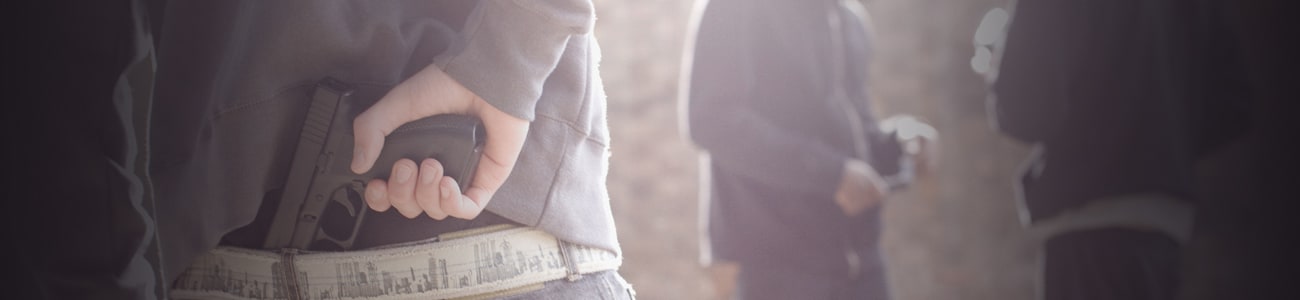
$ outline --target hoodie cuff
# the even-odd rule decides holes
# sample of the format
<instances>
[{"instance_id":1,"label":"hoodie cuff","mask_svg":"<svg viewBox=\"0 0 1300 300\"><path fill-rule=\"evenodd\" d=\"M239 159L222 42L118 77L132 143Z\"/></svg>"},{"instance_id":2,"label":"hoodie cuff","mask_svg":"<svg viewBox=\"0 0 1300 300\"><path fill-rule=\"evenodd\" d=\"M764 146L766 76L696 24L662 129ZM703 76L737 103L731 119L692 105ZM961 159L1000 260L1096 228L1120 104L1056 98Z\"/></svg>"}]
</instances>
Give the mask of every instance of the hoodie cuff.
<instances>
[{"instance_id":1,"label":"hoodie cuff","mask_svg":"<svg viewBox=\"0 0 1300 300\"><path fill-rule=\"evenodd\" d=\"M576 35L589 34L594 23L594 11L589 1L536 1L541 2L492 0L481 2L466 21L463 33L446 52L436 58L434 63L446 73L493 106L513 116L530 121L535 117L534 109L542 91L542 87L546 79L555 68L571 37Z\"/></svg>"}]
</instances>

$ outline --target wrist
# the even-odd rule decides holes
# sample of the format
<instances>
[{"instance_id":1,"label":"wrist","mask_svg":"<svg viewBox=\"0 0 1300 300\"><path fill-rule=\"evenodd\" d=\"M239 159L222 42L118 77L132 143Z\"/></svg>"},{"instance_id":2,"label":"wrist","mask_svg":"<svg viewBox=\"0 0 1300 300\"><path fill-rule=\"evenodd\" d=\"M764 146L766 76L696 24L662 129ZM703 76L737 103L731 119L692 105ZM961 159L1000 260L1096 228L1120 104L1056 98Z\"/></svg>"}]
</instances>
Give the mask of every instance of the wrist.
<instances>
[{"instance_id":1,"label":"wrist","mask_svg":"<svg viewBox=\"0 0 1300 300\"><path fill-rule=\"evenodd\" d=\"M844 190L844 187L850 186L856 183L867 180L866 172L871 168L865 161L854 158L846 158L843 164L840 184L841 190Z\"/></svg>"}]
</instances>

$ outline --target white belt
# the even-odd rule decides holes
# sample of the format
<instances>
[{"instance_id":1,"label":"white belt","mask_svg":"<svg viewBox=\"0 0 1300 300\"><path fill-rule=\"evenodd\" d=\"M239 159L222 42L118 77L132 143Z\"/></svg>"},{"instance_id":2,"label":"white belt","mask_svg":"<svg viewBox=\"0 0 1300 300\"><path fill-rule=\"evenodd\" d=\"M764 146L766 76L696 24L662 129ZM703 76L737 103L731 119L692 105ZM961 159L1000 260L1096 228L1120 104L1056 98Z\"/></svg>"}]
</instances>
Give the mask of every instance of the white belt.
<instances>
[{"instance_id":1,"label":"white belt","mask_svg":"<svg viewBox=\"0 0 1300 300\"><path fill-rule=\"evenodd\" d=\"M564 278L575 280L583 274L618 269L623 259L611 251L564 242L538 229L501 225L467 231L445 234L436 239L374 249L341 252L271 251L226 247L219 247L201 256L176 281L170 292L172 299L443 299L489 295L493 293L539 285L544 282Z\"/></svg>"},{"instance_id":2,"label":"white belt","mask_svg":"<svg viewBox=\"0 0 1300 300\"><path fill-rule=\"evenodd\" d=\"M1095 200L1077 208L1071 209L1052 217L1031 224L1029 233L1031 238L1041 243L1052 237L1071 232L1114 227L1152 231L1165 234L1181 243L1186 243L1190 238L1194 213L1192 206L1171 196L1160 194L1131 194Z\"/></svg>"}]
</instances>

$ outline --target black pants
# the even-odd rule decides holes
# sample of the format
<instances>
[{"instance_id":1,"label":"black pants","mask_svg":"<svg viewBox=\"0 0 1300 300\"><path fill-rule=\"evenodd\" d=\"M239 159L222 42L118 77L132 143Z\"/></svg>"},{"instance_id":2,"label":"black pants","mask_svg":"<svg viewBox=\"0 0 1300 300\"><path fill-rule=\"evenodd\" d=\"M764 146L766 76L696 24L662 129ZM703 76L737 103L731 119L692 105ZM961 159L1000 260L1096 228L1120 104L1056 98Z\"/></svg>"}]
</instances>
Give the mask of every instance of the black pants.
<instances>
[{"instance_id":1,"label":"black pants","mask_svg":"<svg viewBox=\"0 0 1300 300\"><path fill-rule=\"evenodd\" d=\"M1043 300L1101 299L1138 299L1151 300L1175 298L1178 286L1180 247L1172 238L1159 233L1126 229L1100 229L1067 233L1051 238L1045 244Z\"/></svg>"}]
</instances>

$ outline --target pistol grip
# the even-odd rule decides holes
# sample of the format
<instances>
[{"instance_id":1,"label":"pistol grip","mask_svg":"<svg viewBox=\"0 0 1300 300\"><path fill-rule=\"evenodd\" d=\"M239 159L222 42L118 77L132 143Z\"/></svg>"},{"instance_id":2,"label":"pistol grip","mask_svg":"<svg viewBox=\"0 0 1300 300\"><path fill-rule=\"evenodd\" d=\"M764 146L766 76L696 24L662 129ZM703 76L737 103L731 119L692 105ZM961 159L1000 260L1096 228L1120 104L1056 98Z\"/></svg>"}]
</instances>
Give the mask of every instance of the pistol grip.
<instances>
[{"instance_id":1,"label":"pistol grip","mask_svg":"<svg viewBox=\"0 0 1300 300\"><path fill-rule=\"evenodd\" d=\"M350 170L353 136L350 129L331 141L330 170L319 176L324 182L349 183L335 191L331 199L342 206L353 219L350 230L351 234L345 237L331 235L322 229L317 229L313 243L327 241L347 250L353 247L369 209L364 200L352 201L344 190L350 189L356 195L365 195L365 183L373 179L388 179L394 163L403 158L419 162L426 158L435 158L444 166L444 174L455 179L463 190L470 185L482 152L484 133L481 122L477 118L460 115L439 115L425 118L408 123L396 129L386 137L385 143L372 168L364 174L355 174Z\"/></svg>"},{"instance_id":2,"label":"pistol grip","mask_svg":"<svg viewBox=\"0 0 1300 300\"><path fill-rule=\"evenodd\" d=\"M352 248L368 212L363 196L365 183L372 179L387 179L395 162L404 157L418 162L428 158L438 159L444 167L444 174L455 179L463 190L469 188L481 155L486 133L481 121L474 117L463 115L438 115L424 118L402 125L387 136L383 147L372 168L364 174L354 174L350 168L355 138L352 125L354 118L384 95L388 89L367 88L363 89L327 77L318 86L314 93L292 162L290 175L264 246L269 249L293 248L308 249L314 244L323 241L335 244L346 250ZM351 233L345 237L330 235L330 230L341 236L342 225L327 229L321 226L323 219L343 221L337 218L350 218ZM339 209L329 204L336 204L344 209L345 214L332 213Z\"/></svg>"},{"instance_id":3,"label":"pistol grip","mask_svg":"<svg viewBox=\"0 0 1300 300\"><path fill-rule=\"evenodd\" d=\"M394 163L403 158L411 159L418 164L426 158L432 158L439 161L444 168L444 175L449 176L456 180L462 190L468 189L482 154L484 134L481 122L477 118L463 115L438 115L420 119L400 126L386 137L384 146L371 169L361 176L367 180L375 178L388 179ZM344 166L351 166L351 156L345 158Z\"/></svg>"}]
</instances>

